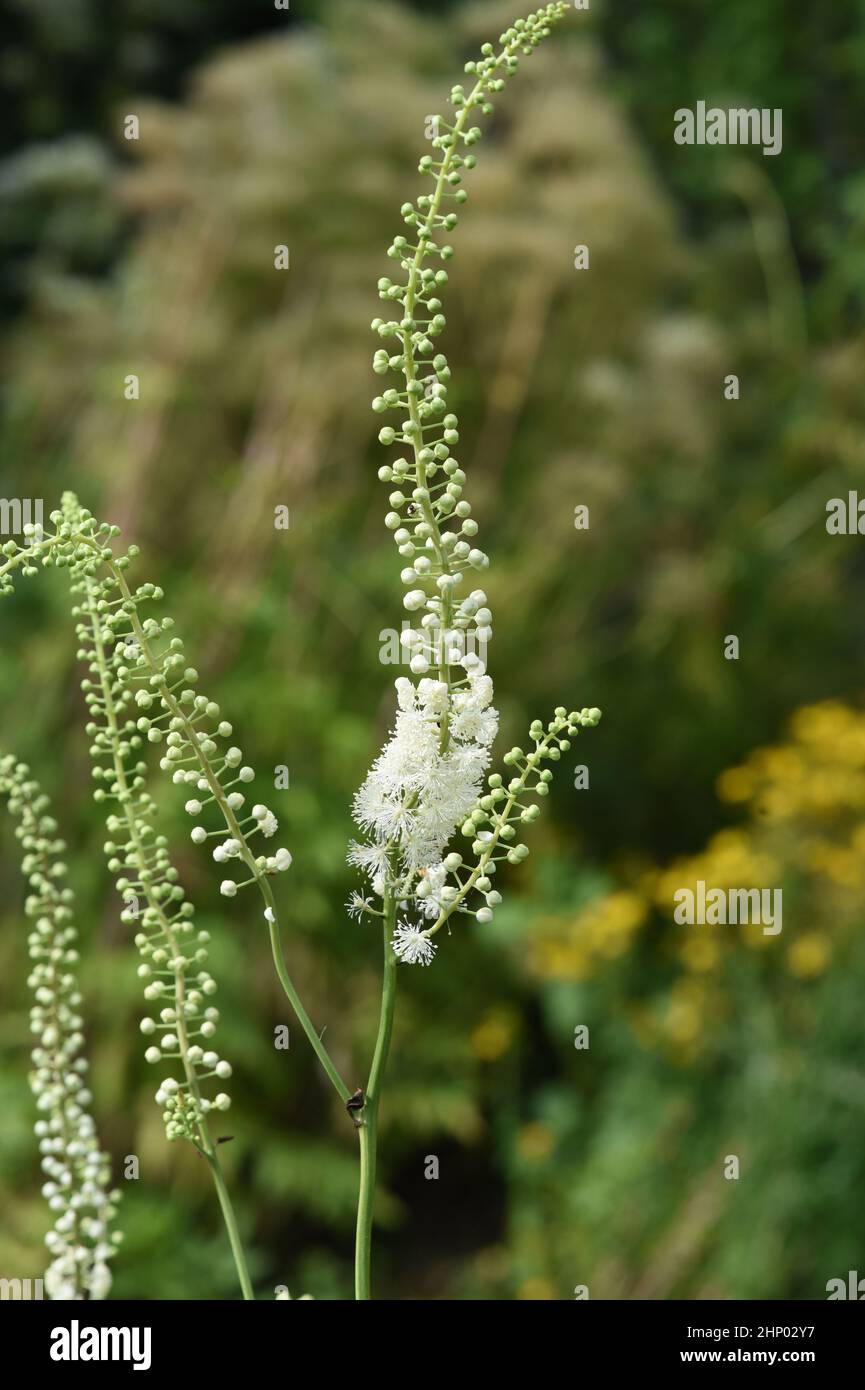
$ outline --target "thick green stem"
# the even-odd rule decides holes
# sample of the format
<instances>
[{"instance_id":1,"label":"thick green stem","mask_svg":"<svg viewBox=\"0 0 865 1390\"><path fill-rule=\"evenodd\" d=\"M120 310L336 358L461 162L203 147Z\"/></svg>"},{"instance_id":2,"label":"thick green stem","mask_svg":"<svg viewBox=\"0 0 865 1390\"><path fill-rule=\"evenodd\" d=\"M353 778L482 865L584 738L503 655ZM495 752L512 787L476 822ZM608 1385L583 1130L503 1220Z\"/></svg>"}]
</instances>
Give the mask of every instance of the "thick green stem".
<instances>
[{"instance_id":1,"label":"thick green stem","mask_svg":"<svg viewBox=\"0 0 865 1390\"><path fill-rule=\"evenodd\" d=\"M359 1127L360 1162L359 1187L355 1257L355 1300L368 1301L371 1297L371 1241L376 1168L376 1120L368 1116Z\"/></svg>"},{"instance_id":2,"label":"thick green stem","mask_svg":"<svg viewBox=\"0 0 865 1390\"><path fill-rule=\"evenodd\" d=\"M396 902L391 896L384 903L384 958L382 994L379 1027L359 1130L360 1154L360 1176L355 1259L355 1291L357 1300L371 1300L371 1249L377 1161L378 1111L382 1083L391 1041L395 1006L397 961L391 943L395 918Z\"/></svg>"}]
</instances>

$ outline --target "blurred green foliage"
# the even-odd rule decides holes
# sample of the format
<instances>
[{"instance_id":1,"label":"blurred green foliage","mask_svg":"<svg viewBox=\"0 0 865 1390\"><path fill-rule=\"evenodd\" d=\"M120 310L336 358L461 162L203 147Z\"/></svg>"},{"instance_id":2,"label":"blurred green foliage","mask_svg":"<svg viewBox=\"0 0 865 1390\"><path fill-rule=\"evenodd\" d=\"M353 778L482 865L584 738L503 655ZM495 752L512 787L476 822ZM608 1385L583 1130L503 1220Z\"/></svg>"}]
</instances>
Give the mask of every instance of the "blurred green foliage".
<instances>
[{"instance_id":1,"label":"blurred green foliage","mask_svg":"<svg viewBox=\"0 0 865 1390\"><path fill-rule=\"evenodd\" d=\"M747 815L716 779L761 745L778 743L800 705L859 701L863 570L857 539L826 536L825 502L863 484L862 159L865 53L854 6L641 5L621 0L579 15L521 70L480 149L444 308L470 492L492 560L488 588L497 623L491 659L506 746L555 703L602 705L606 718L586 749L589 790L565 767L493 928L458 927L429 971L401 971L395 1045L384 1104L378 1292L397 1297L567 1298L584 1283L595 1297L821 1297L827 1280L861 1266L865 1097L858 984L865 958L855 883L840 908L830 877L797 898L795 869L812 848L813 827L794 819L775 861L787 895L784 934L761 955L728 940L722 975L679 954L683 935L651 886ZM415 190L423 129L467 55L512 18L513 1L483 0L425 14L403 4L296 6L282 35L263 17L238 34L221 8L175 3L164 68L121 63L145 6L117 7L114 48L77 34L78 52L107 77L81 121L62 100L43 128L31 113L0 171L0 243L26 271L26 307L5 333L2 495L58 498L64 486L142 545L141 577L159 583L202 674L258 769L291 768L280 811L296 861L283 891L289 963L346 1079L362 1082L378 1013L378 941L344 916L349 802L388 726L394 671L379 662L380 634L402 619L396 560L384 530L368 326L400 203ZM136 958L104 875L63 586L45 579L0 612L3 744L29 760L59 805L79 897L96 1098L103 1139L115 1156L140 1155L142 1179L126 1183L116 1294L131 1297L234 1297L231 1261L199 1160L165 1145L139 1035ZM260 924L221 901L170 787L161 789L165 821L212 944L235 1096L225 1157L260 1286L350 1296L356 1140L293 1025L289 1053L274 1050L273 1028L290 1021ZM44 1221L30 1124L25 946L14 845L2 829L0 1267L6 1276L37 1274ZM697 101L784 107L784 153L675 147L671 112ZM831 749L830 780L859 763L854 715L804 749L806 782ZM846 848L860 802L824 816L827 852ZM142 137L122 150L117 115L134 95ZM273 270L273 247L290 245L291 272ZM141 376L141 401L123 401L123 378ZM723 1181L727 1153L742 1157L740 1182ZM575 244L590 245L591 270L573 269ZM723 660L723 637L740 637L740 661ZM724 400L726 374L740 376L741 399ZM278 504L292 511L287 534L271 525ZM589 505L590 530L574 530L576 505ZM426 1155L440 1157L440 1180L424 1179ZM577 1025L590 1026L590 1050L573 1047Z\"/></svg>"}]
</instances>

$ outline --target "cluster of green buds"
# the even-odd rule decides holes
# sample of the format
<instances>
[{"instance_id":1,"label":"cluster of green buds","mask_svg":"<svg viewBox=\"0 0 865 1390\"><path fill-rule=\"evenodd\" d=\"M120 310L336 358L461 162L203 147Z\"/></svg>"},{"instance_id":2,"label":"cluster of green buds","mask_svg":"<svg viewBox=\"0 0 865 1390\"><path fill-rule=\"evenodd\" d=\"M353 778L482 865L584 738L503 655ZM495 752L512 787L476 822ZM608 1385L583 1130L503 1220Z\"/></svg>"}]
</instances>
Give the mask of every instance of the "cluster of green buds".
<instances>
[{"instance_id":1,"label":"cluster of green buds","mask_svg":"<svg viewBox=\"0 0 865 1390\"><path fill-rule=\"evenodd\" d=\"M51 1258L44 1284L51 1299L105 1299L112 1283L108 1262L122 1236L112 1228L120 1194L110 1188L110 1161L100 1149L91 1110L92 1097L87 1084L88 1063L83 1054L82 998L76 973L78 962L72 891L66 884L65 842L57 837L57 822L49 813L49 804L26 765L7 755L0 758L0 793L7 798L23 853L22 868L30 886L24 909L34 923L27 942L33 967L28 982L35 996L29 1023L35 1037L30 1082L39 1115L35 1128L45 1180L42 1192L56 1221L45 1239Z\"/></svg>"},{"instance_id":2,"label":"cluster of green buds","mask_svg":"<svg viewBox=\"0 0 865 1390\"><path fill-rule=\"evenodd\" d=\"M409 893L398 895L398 910L413 908L420 918L433 921L427 928L412 920L401 920L395 931L395 949L400 959L413 963L429 964L436 948L433 937L455 913L471 915L480 923L491 923L502 898L495 881L498 863L520 864L529 856L529 847L518 838L523 827L531 825L540 815L540 801L547 796L554 772L543 763L559 761L581 729L595 727L601 720L601 711L593 707L571 712L560 706L546 727L539 720L532 722L529 733L534 747L528 751L516 746L503 756L504 765L513 772L507 781L497 772L487 778L488 791L482 795L462 826L462 835L472 841L469 858L454 851L426 869Z\"/></svg>"},{"instance_id":3,"label":"cluster of green buds","mask_svg":"<svg viewBox=\"0 0 865 1390\"><path fill-rule=\"evenodd\" d=\"M451 375L446 356L435 346L446 325L440 294L449 279L443 265L453 256L453 247L439 238L458 226L457 207L468 199L462 176L476 166L471 149L483 136L480 127L470 124L471 112L492 113L492 97L518 69L521 53L530 53L568 9L565 3L553 3L518 21L500 37L501 51L486 43L480 58L465 65L475 82L468 94L460 84L452 88L453 121L434 117L433 154L420 159L419 172L433 181L433 191L403 205L401 214L411 236L397 235L387 254L400 265L405 277L400 283L383 276L378 285L380 299L400 307L400 317L373 319L371 327L380 339L394 339L392 348L378 348L372 361L375 374L401 373L402 388L389 387L371 403L374 413L396 411L402 417L397 425L383 425L378 436L382 445L405 445L411 452L379 468L379 479L393 485L386 520L405 564L401 577L408 589L403 604L411 612L424 611L420 631L406 635L412 673L421 675L434 666L444 674L468 649L463 635L473 626L482 645L488 640L491 618L483 591L476 591L458 604L455 597L467 570L483 571L489 558L475 543L478 527L463 493L466 476L454 454L460 438L458 419L446 404Z\"/></svg>"},{"instance_id":4,"label":"cluster of green buds","mask_svg":"<svg viewBox=\"0 0 865 1390\"><path fill-rule=\"evenodd\" d=\"M547 796L554 772L542 763L558 761L582 728L595 727L601 720L601 711L595 707L569 712L559 706L546 728L538 719L531 724L529 734L534 746L528 753L516 745L504 755L503 762L513 772L507 783L500 773L488 776L488 789L462 827L462 836L471 839L472 867L459 856L449 856L445 862L454 880L454 893L446 894L432 931L438 930L454 911L470 911L482 923L490 922L501 898L491 881L501 860L513 865L521 863L529 856L529 847L518 839L520 827L532 824L540 814L539 800ZM465 901L474 890L483 897L483 906L475 907Z\"/></svg>"},{"instance_id":5,"label":"cluster of green buds","mask_svg":"<svg viewBox=\"0 0 865 1390\"><path fill-rule=\"evenodd\" d=\"M236 859L247 869L245 879L224 878L220 892L230 898L248 884L258 884L273 922L273 900L267 880L290 866L291 856L285 848L258 855L250 842L256 834L268 840L278 828L274 814L257 802L245 813L245 788L255 779L217 705L196 690L197 672L188 662L170 616L153 616L164 596L160 587L147 583L131 589L126 572L139 553L136 545L115 554L119 527L99 522L67 492L60 509L51 513L52 533L25 532L25 545L8 544L0 570L0 594L11 589L13 570L30 577L44 567L70 570L80 659L89 667L82 686L89 717L86 729L93 761L94 797L106 809L106 855L124 904L121 920L135 927L146 1001L156 1006L140 1025L151 1041L144 1055L153 1064L173 1062L179 1074L165 1076L155 1095L164 1112L168 1138L187 1137L207 1152L209 1144L205 1123L209 1110L225 1110L231 1102L223 1090L208 1099L204 1083L226 1080L232 1068L210 1045L220 1015L211 1000L218 986L207 968L207 933L196 928L194 912L172 863L166 838L156 830L156 805L148 790L147 752L156 745L161 769L186 793L186 810L197 820L209 806L219 814L216 829L197 824L191 834L196 845L217 838L212 854L217 864Z\"/></svg>"},{"instance_id":6,"label":"cluster of green buds","mask_svg":"<svg viewBox=\"0 0 865 1390\"><path fill-rule=\"evenodd\" d=\"M150 583L131 588L126 575L139 549L117 550L118 527L97 521L71 493L65 493L61 508L51 513L52 530L26 526L23 545L10 541L0 549L0 597L11 592L16 572L27 578L47 568L67 569L70 574L80 658L89 668L82 684L87 711L95 799L105 810L107 833L105 852L123 902L121 919L134 928L141 961L138 972L150 1010L141 1023L148 1062L165 1069L154 1096L163 1112L168 1139L188 1139L207 1160L216 1184L245 1299L253 1294L214 1140L209 1129L210 1113L228 1110L231 1098L221 1086L231 1075L231 1065L213 1048L219 1013L212 1000L218 986L207 967L208 934L198 928L164 836L157 832L157 806L148 790L148 751L159 748L159 765L184 792L187 811L197 820L208 807L218 813L215 829L198 823L191 832L196 845L218 837L212 856L220 864L237 858L247 876L222 880L221 893L228 898L250 883L259 887L277 974L312 1046L343 1100L351 1096L296 993L283 959L271 879L289 867L292 856L282 847L259 855L251 842L255 834L270 840L278 826L271 810L257 802L243 811L254 773L231 738L233 729L214 702L196 690L197 672L188 662L171 618L158 615L163 591Z\"/></svg>"},{"instance_id":7,"label":"cluster of green buds","mask_svg":"<svg viewBox=\"0 0 865 1390\"><path fill-rule=\"evenodd\" d=\"M205 1118L211 1109L225 1110L231 1101L225 1092L207 1098L204 1084L230 1076L232 1067L209 1048L220 1015L211 1000L218 986L207 966L208 932L196 928L193 909L172 863L166 838L155 830L156 805L147 788L146 747L162 742L166 718L159 692L187 676L184 661L178 673L170 621L139 617L141 606L162 596L153 585L144 585L127 601L118 581L133 553L113 560L114 571L99 577L99 559L88 551L73 562L73 589L80 600L73 609L79 642L78 659L87 662L89 675L81 682L90 720L86 727L93 762L94 798L107 808L105 852L124 906L121 920L137 928L135 942L142 958L138 973L153 1012L142 1019L140 1028L148 1043L144 1056L149 1063L180 1071L163 1077L156 1092L169 1139L187 1138L200 1148L207 1149ZM152 683L131 623L136 616L162 671L162 684ZM104 533L113 539L116 527Z\"/></svg>"}]
</instances>

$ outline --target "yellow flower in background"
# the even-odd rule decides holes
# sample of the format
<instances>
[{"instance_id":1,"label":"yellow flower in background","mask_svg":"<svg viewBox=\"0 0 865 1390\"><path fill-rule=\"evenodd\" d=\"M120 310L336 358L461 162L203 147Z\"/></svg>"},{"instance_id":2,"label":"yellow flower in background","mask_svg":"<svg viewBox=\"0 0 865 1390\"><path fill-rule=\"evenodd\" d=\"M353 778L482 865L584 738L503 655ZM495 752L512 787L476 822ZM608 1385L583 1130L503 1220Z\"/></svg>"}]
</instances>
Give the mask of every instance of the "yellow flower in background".
<instances>
[{"instance_id":1,"label":"yellow flower in background","mask_svg":"<svg viewBox=\"0 0 865 1390\"><path fill-rule=\"evenodd\" d=\"M717 966L721 958L721 946L716 936L711 936L701 931L688 936L680 952L680 958L687 969L699 973L711 971Z\"/></svg>"},{"instance_id":2,"label":"yellow flower in background","mask_svg":"<svg viewBox=\"0 0 865 1390\"><path fill-rule=\"evenodd\" d=\"M791 728L794 738L801 743L815 745L823 754L826 750L838 749L843 743L863 737L863 722L861 714L833 699L811 706L805 706L794 714L791 721Z\"/></svg>"},{"instance_id":3,"label":"yellow flower in background","mask_svg":"<svg viewBox=\"0 0 865 1390\"><path fill-rule=\"evenodd\" d=\"M724 995L707 977L684 976L674 983L660 1017L654 1023L654 1041L665 1046L676 1061L687 1065L696 1060L704 1044L711 1036L711 1029L724 1013Z\"/></svg>"},{"instance_id":4,"label":"yellow flower in background","mask_svg":"<svg viewBox=\"0 0 865 1390\"><path fill-rule=\"evenodd\" d=\"M531 1122L523 1127L518 1133L516 1142L518 1151L522 1157L532 1160L539 1160L547 1157L552 1152L555 1145L555 1138L551 1129L546 1125L540 1122Z\"/></svg>"},{"instance_id":5,"label":"yellow flower in background","mask_svg":"<svg viewBox=\"0 0 865 1390\"><path fill-rule=\"evenodd\" d=\"M758 756L761 769L766 777L777 782L794 781L801 777L806 768L806 764L799 750L787 745L761 749Z\"/></svg>"},{"instance_id":6,"label":"yellow flower in background","mask_svg":"<svg viewBox=\"0 0 865 1390\"><path fill-rule=\"evenodd\" d=\"M806 853L803 857L806 864L812 871L825 877L834 885L843 889L856 889L865 882L865 863L860 852L853 848L835 844L822 840L814 840L809 843Z\"/></svg>"},{"instance_id":7,"label":"yellow flower in background","mask_svg":"<svg viewBox=\"0 0 865 1390\"><path fill-rule=\"evenodd\" d=\"M755 750L744 764L727 770L720 775L717 785L719 797L729 804L750 803L756 815L765 819L789 822L800 816L830 817L840 812L865 807L865 715L834 700L802 708L792 717L791 726L794 742Z\"/></svg>"},{"instance_id":8,"label":"yellow flower in background","mask_svg":"<svg viewBox=\"0 0 865 1390\"><path fill-rule=\"evenodd\" d=\"M530 963L535 973L546 979L578 981L590 977L605 960L614 959L627 951L635 934L646 920L649 905L645 897L634 891L621 889L593 901L575 915L546 916L538 921L533 930L530 946Z\"/></svg>"},{"instance_id":9,"label":"yellow flower in background","mask_svg":"<svg viewBox=\"0 0 865 1390\"><path fill-rule=\"evenodd\" d=\"M608 958L612 958L621 954L628 948L633 935L643 923L647 914L647 903L633 891L621 890L590 906L577 922L577 931L583 931L594 950Z\"/></svg>"},{"instance_id":10,"label":"yellow flower in background","mask_svg":"<svg viewBox=\"0 0 865 1390\"><path fill-rule=\"evenodd\" d=\"M824 972L831 958L830 946L825 936L812 931L801 936L792 943L787 953L787 962L790 973L800 979L814 978Z\"/></svg>"},{"instance_id":11,"label":"yellow flower in background","mask_svg":"<svg viewBox=\"0 0 865 1390\"><path fill-rule=\"evenodd\" d=\"M746 766L738 766L724 771L717 779L716 788L720 799L725 802L732 803L739 803L748 801L754 794L756 786L756 780L753 770Z\"/></svg>"},{"instance_id":12,"label":"yellow flower in background","mask_svg":"<svg viewBox=\"0 0 865 1390\"><path fill-rule=\"evenodd\" d=\"M729 829L715 835L701 855L678 860L658 875L654 887L654 899L662 914L668 917L672 913L675 893L684 887L696 892L697 881L703 881L709 889L772 884L778 877L779 865L772 856L755 846L746 831Z\"/></svg>"},{"instance_id":13,"label":"yellow flower in background","mask_svg":"<svg viewBox=\"0 0 865 1390\"><path fill-rule=\"evenodd\" d=\"M742 764L723 771L716 784L720 800L745 809L744 824L717 832L700 852L642 872L636 889L617 888L577 912L545 917L536 924L531 947L533 968L541 978L577 982L589 978L630 948L653 906L669 926L669 942L682 973L675 979L663 1004L635 1009L630 1022L645 1046L665 1046L676 1060L687 1065L697 1058L713 1027L726 1013L733 980L727 973L744 945L749 951L780 950L786 971L796 980L807 981L827 971L844 932L861 926L857 908L865 888L865 713L832 700L799 709L791 722L791 737L786 743L755 749ZM708 889L795 889L783 928L793 934L804 923L808 929L791 940L765 934L761 922L684 928L673 924L675 893L684 888L696 893L700 880Z\"/></svg>"},{"instance_id":14,"label":"yellow flower in background","mask_svg":"<svg viewBox=\"0 0 865 1390\"><path fill-rule=\"evenodd\" d=\"M540 977L546 979L576 982L585 978L590 974L589 962L586 954L565 940L552 936L547 936L531 942L529 950L529 964L534 973Z\"/></svg>"},{"instance_id":15,"label":"yellow flower in background","mask_svg":"<svg viewBox=\"0 0 865 1390\"><path fill-rule=\"evenodd\" d=\"M475 1055L482 1061L495 1061L507 1051L515 1037L517 1026L517 1018L513 1010L498 1006L488 1010L470 1036L470 1045Z\"/></svg>"}]
</instances>

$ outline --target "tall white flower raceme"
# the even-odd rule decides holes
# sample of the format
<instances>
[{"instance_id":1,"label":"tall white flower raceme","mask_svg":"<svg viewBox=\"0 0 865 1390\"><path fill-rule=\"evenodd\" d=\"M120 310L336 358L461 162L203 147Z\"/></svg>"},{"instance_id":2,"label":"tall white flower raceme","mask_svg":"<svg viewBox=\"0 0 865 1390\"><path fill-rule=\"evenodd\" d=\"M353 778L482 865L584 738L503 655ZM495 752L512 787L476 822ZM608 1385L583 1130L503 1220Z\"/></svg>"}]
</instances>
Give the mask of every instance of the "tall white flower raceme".
<instances>
[{"instance_id":1,"label":"tall white flower raceme","mask_svg":"<svg viewBox=\"0 0 865 1390\"><path fill-rule=\"evenodd\" d=\"M402 380L372 400L373 412L399 411L400 423L381 427L378 440L386 446L399 445L405 452L379 469L380 480L393 485L386 520L403 561L404 607L413 619L401 637L406 664L418 683L403 677L396 681L398 707L393 732L356 796L353 815L367 838L350 846L349 861L368 874L373 893L386 900L383 909L398 911L391 944L398 960L428 965L435 949L432 937L454 912L470 912L481 922L489 921L502 898L492 881L500 861L519 863L529 852L516 838L518 825L531 823L540 809L526 800L546 796L551 772L541 764L559 759L580 727L597 723L601 711L558 709L546 728L537 721L531 727L532 749L512 748L504 761L515 770L507 785L500 774L490 774L486 793L482 786L498 724L491 679L486 673L486 650L492 635L492 615L483 589L467 589L469 572L486 570L489 560L476 543L478 527L464 493L466 476L455 454L460 438L457 418L447 407L450 367L434 343L447 325L439 296L449 277L443 267L454 251L438 237L455 229L467 195L462 177L476 165L473 150L483 132L469 122L472 111L491 114L493 96L569 8L559 0L520 20L500 37L501 51L486 43L478 60L465 64L474 86L452 88L452 117L435 117L434 152L420 159L419 171L434 187L400 209L410 235L397 236L387 253L404 271L403 280L379 279L379 296L398 316L373 319L372 330L390 346L377 349L372 364L377 375L398 373ZM446 848L458 827L471 842L471 860ZM349 902L350 915L379 914L369 899L356 893Z\"/></svg>"},{"instance_id":2,"label":"tall white flower raceme","mask_svg":"<svg viewBox=\"0 0 865 1390\"><path fill-rule=\"evenodd\" d=\"M55 1222L45 1239L51 1258L44 1280L49 1298L57 1300L105 1299L112 1284L109 1263L122 1236L112 1228L120 1194L110 1187L110 1162L99 1146L87 1082L88 1063L83 1054L82 999L76 973L78 958L71 889L65 885L64 842L57 838L57 823L48 813L48 802L24 764L7 755L0 759L0 789L18 823L15 830L24 852L22 868L30 887L24 910L34 923L28 942L32 966L29 983L35 995L29 1023L35 1037L30 1082L39 1115L35 1125L45 1179L42 1191Z\"/></svg>"}]
</instances>

